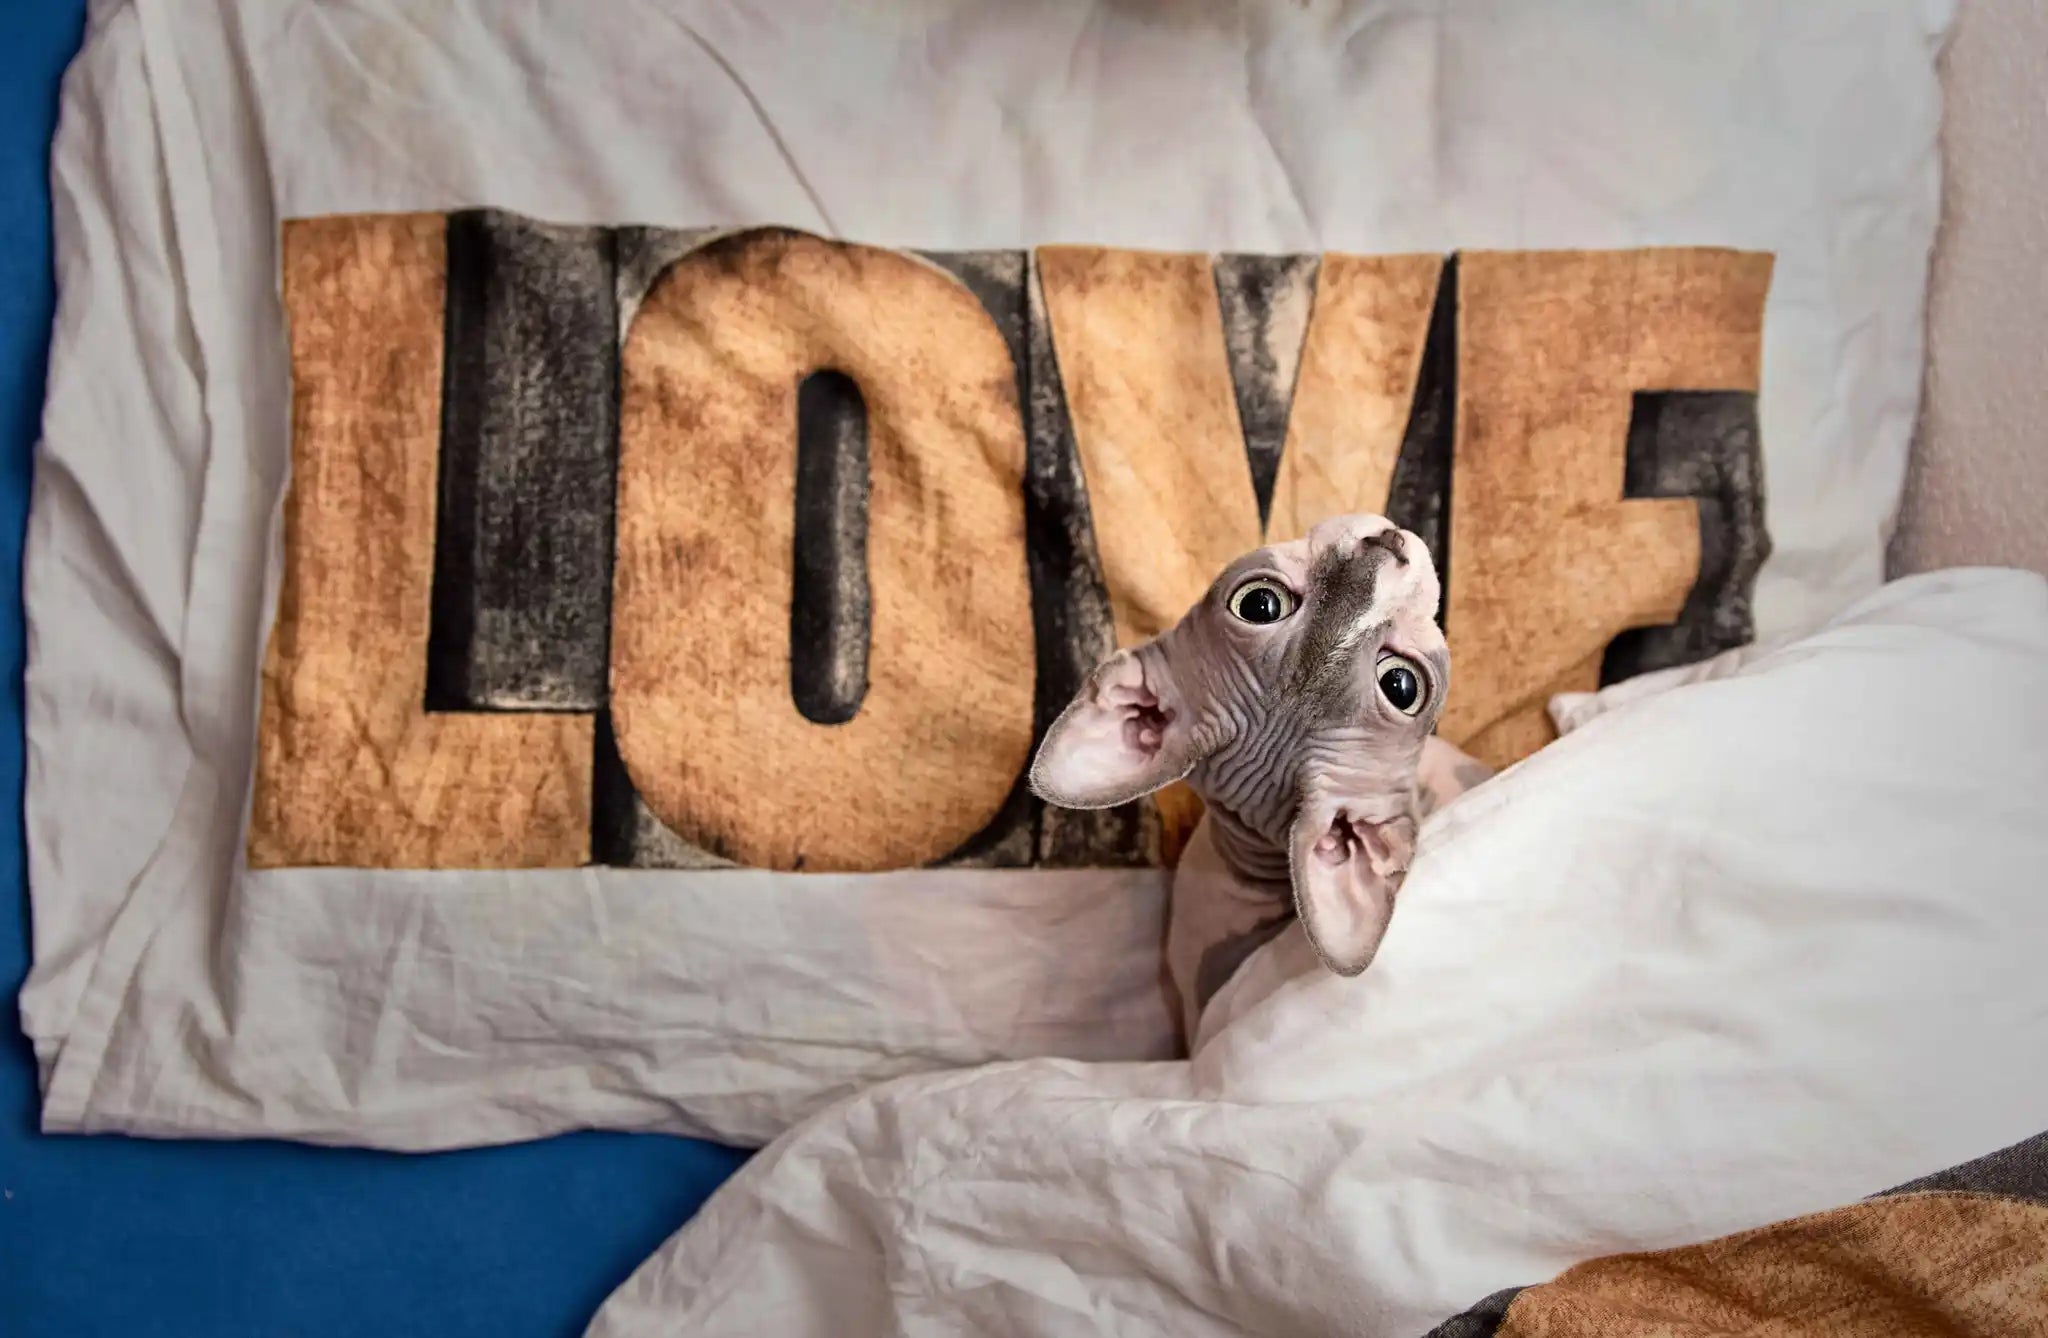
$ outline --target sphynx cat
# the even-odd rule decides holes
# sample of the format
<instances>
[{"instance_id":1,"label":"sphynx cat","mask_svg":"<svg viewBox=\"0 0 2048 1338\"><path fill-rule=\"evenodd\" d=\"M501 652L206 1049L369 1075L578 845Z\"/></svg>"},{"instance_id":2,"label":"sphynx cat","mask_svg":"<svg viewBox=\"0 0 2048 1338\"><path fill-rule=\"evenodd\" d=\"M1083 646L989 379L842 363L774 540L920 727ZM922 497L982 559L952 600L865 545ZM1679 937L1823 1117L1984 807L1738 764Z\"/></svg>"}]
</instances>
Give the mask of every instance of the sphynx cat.
<instances>
[{"instance_id":1,"label":"sphynx cat","mask_svg":"<svg viewBox=\"0 0 2048 1338\"><path fill-rule=\"evenodd\" d=\"M1123 805L1184 779L1205 803L1205 813L1174 874L1166 962L1192 1041L1202 1008L1252 952L1298 917L1318 958L1338 975L1354 976L1370 964L1388 924L1422 817L1492 773L1432 732L1448 690L1450 656L1436 619L1441 587L1431 556L1420 539L1380 516L1359 514L1326 520L1302 539L1261 548L1231 563L1179 623L1148 643L1119 652L1097 667L1048 732L1033 762L1030 786L1045 801L1074 809Z\"/></svg>"}]
</instances>

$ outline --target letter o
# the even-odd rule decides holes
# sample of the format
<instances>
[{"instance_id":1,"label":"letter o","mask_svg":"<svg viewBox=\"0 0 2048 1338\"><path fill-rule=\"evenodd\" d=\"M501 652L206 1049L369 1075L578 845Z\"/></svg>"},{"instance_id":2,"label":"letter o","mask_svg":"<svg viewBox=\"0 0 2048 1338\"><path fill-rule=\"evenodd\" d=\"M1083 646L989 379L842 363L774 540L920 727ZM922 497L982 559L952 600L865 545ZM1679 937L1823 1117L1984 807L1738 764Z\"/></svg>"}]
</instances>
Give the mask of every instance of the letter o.
<instances>
[{"instance_id":1,"label":"letter o","mask_svg":"<svg viewBox=\"0 0 2048 1338\"><path fill-rule=\"evenodd\" d=\"M947 856L996 816L1025 766L1032 740L1035 661L1023 512L1024 439L1012 355L994 323L968 288L937 268L907 255L772 229L722 237L676 261L634 315L622 356L616 557L612 614L611 707L621 757L645 804L681 837L745 865L781 870L852 871L910 868ZM792 698L790 644L799 384L820 368L851 377L866 403L869 477L867 567L870 607L867 691L850 721L822 725L805 718Z\"/></svg>"}]
</instances>

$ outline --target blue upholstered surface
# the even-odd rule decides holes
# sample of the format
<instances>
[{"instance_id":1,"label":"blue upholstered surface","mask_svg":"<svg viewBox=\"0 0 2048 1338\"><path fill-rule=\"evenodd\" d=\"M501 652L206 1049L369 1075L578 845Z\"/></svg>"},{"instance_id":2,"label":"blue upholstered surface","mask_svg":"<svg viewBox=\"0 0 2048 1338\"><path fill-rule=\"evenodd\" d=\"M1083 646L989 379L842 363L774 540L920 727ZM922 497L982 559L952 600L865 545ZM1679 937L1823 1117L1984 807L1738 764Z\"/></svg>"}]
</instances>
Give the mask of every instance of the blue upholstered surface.
<instances>
[{"instance_id":1,"label":"blue upholstered surface","mask_svg":"<svg viewBox=\"0 0 2048 1338\"><path fill-rule=\"evenodd\" d=\"M38 1135L32 1057L10 1015L0 1026L0 1333L15 1338L157 1335L436 1335L559 1335L576 1333L603 1297L739 1163L736 1152L670 1138L584 1135L521 1147L422 1157L258 1144L152 1143L114 1138L54 1139ZM0 920L0 977L10 997L28 963L20 820L22 627L17 576L31 456L39 416L51 303L46 160L60 74L80 38L84 0L0 0L0 568L0 659L6 682L0 740L0 870L14 901Z\"/></svg>"}]
</instances>

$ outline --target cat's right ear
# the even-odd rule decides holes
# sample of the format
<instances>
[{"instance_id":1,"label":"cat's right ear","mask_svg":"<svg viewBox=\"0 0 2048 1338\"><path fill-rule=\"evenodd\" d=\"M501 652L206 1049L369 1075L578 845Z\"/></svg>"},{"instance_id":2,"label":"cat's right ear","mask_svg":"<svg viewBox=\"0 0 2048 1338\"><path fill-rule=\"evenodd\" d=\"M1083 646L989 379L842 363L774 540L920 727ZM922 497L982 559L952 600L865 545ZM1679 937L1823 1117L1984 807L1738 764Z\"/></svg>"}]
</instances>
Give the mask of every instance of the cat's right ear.
<instances>
[{"instance_id":1,"label":"cat's right ear","mask_svg":"<svg viewBox=\"0 0 2048 1338\"><path fill-rule=\"evenodd\" d=\"M1065 808L1100 809L1128 803L1185 777L1200 759L1192 743L1193 720L1155 644L1116 654L1093 670L1075 698L1052 725L1036 754L1029 780L1033 792L1049 803Z\"/></svg>"}]
</instances>

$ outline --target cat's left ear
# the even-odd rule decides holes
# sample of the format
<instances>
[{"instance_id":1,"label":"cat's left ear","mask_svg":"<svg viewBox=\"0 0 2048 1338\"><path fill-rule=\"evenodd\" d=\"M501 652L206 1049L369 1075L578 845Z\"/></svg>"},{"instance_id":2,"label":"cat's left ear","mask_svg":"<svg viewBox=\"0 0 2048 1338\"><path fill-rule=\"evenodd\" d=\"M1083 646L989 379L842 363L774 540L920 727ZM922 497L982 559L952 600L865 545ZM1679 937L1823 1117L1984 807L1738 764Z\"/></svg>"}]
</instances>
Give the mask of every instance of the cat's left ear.
<instances>
[{"instance_id":1,"label":"cat's left ear","mask_svg":"<svg viewBox=\"0 0 2048 1338\"><path fill-rule=\"evenodd\" d=\"M1030 787L1043 800L1065 808L1094 809L1113 807L1144 797L1189 774L1199 759L1192 740L1192 712L1173 682L1164 654L1156 642L1116 654L1093 670L1077 695L1050 728L1037 753L1030 774Z\"/></svg>"},{"instance_id":2,"label":"cat's left ear","mask_svg":"<svg viewBox=\"0 0 2048 1338\"><path fill-rule=\"evenodd\" d=\"M1395 898L1413 857L1420 818L1411 773L1397 773L1370 790L1350 790L1314 787L1299 808L1289 838L1290 871L1296 909L1312 948L1331 971L1347 977L1363 972L1374 957L1391 919Z\"/></svg>"}]
</instances>

